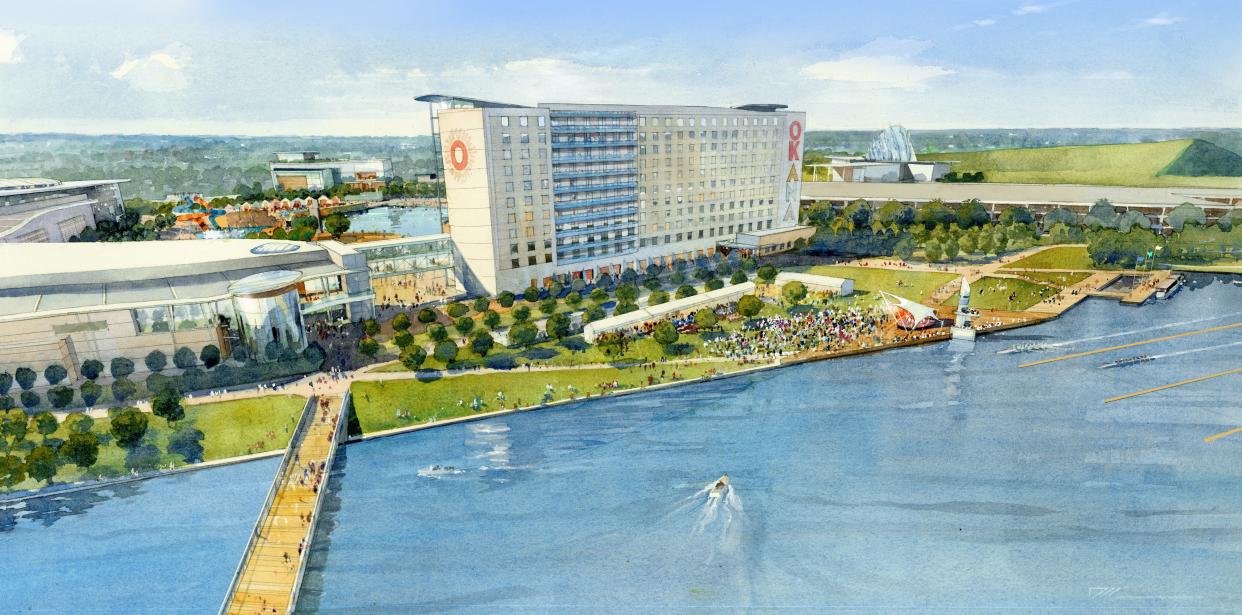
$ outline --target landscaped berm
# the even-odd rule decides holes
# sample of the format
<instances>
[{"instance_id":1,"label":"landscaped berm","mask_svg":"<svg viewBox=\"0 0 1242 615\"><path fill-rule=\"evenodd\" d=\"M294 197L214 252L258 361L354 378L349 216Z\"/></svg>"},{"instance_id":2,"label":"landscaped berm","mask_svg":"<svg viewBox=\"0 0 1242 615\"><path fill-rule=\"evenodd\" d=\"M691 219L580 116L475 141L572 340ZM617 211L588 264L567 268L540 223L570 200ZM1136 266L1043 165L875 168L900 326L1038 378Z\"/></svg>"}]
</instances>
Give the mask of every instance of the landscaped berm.
<instances>
[{"instance_id":1,"label":"landscaped berm","mask_svg":"<svg viewBox=\"0 0 1242 615\"><path fill-rule=\"evenodd\" d=\"M983 172L987 181L1005 183L1113 185L1121 186L1156 187L1172 186L1242 188L1242 156L1199 138L1150 143L1011 149L971 152L948 152L919 154L920 160L940 160L953 161L952 170L959 173Z\"/></svg>"}]
</instances>

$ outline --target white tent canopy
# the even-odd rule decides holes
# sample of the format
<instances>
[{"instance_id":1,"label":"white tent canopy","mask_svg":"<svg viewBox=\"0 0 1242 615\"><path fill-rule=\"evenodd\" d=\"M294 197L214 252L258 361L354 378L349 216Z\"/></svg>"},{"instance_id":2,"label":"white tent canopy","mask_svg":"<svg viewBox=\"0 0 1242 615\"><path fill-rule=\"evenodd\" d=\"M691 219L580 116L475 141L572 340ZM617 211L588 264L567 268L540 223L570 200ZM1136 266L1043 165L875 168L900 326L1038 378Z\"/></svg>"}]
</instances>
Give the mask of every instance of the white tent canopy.
<instances>
[{"instance_id":1,"label":"white tent canopy","mask_svg":"<svg viewBox=\"0 0 1242 615\"><path fill-rule=\"evenodd\" d=\"M832 292L839 296L847 296L852 294L854 290L853 280L805 273L786 272L782 271L776 277L774 281L777 286L781 287L788 282L797 281L803 283L811 292Z\"/></svg>"},{"instance_id":2,"label":"white tent canopy","mask_svg":"<svg viewBox=\"0 0 1242 615\"><path fill-rule=\"evenodd\" d=\"M744 282L719 289L676 300L588 323L584 328L584 339L589 343L593 343L601 334L634 328L675 315L704 308L709 308L737 301L741 296L754 292L755 286L753 282Z\"/></svg>"}]
</instances>

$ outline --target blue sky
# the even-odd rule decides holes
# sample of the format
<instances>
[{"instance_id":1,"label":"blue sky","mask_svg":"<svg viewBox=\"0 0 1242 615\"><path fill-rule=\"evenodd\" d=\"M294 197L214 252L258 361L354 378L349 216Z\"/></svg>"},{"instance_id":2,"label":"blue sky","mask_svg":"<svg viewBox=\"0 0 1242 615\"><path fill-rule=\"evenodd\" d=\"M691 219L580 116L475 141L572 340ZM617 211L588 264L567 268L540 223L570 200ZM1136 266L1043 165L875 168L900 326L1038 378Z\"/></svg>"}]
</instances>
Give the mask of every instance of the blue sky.
<instances>
[{"instance_id":1,"label":"blue sky","mask_svg":"<svg viewBox=\"0 0 1242 615\"><path fill-rule=\"evenodd\" d=\"M822 1L814 4L747 2L398 2L386 0L271 2L210 1L72 2L9 0L0 14L0 132L47 131L98 133L411 135L427 133L426 109L412 97L432 91L528 104L550 101L733 105L751 102L781 102L806 111L812 129L875 129L894 122L913 128L1035 127L1242 127L1242 1L1063 0Z\"/></svg>"}]
</instances>

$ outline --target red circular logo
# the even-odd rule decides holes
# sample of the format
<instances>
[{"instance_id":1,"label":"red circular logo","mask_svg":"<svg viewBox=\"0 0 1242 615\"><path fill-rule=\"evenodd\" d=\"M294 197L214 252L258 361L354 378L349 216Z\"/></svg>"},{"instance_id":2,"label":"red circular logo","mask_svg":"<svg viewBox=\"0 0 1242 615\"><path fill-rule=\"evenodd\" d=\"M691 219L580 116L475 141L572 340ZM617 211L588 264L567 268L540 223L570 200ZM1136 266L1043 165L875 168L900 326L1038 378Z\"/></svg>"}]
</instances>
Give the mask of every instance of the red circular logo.
<instances>
[{"instance_id":1,"label":"red circular logo","mask_svg":"<svg viewBox=\"0 0 1242 615\"><path fill-rule=\"evenodd\" d=\"M467 146L462 140L459 139L452 142L449 149L449 157L451 166L457 171L461 171L465 170L469 163L469 156Z\"/></svg>"}]
</instances>

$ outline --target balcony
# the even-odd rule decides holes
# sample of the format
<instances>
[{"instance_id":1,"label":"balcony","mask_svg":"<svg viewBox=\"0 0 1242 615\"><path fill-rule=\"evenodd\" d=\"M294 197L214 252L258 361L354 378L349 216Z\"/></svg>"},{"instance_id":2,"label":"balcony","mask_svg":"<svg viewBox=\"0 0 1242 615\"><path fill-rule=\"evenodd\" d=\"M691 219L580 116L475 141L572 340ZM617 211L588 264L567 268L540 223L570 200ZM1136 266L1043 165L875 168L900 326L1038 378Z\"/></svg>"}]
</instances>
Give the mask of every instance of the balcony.
<instances>
[{"instance_id":1,"label":"balcony","mask_svg":"<svg viewBox=\"0 0 1242 615\"><path fill-rule=\"evenodd\" d=\"M580 214L564 215L565 216L558 215L556 218L556 224L583 222L615 217L633 216L637 216L637 207L626 207L622 208L615 208L605 211Z\"/></svg>"},{"instance_id":2,"label":"balcony","mask_svg":"<svg viewBox=\"0 0 1242 615\"><path fill-rule=\"evenodd\" d=\"M622 168L602 169L595 169L576 171L560 171L554 170L553 175L554 179L567 179L610 176L621 175L637 175L637 168L633 167L620 167Z\"/></svg>"},{"instance_id":3,"label":"balcony","mask_svg":"<svg viewBox=\"0 0 1242 615\"><path fill-rule=\"evenodd\" d=\"M619 196L608 197L576 201L555 202L555 209L557 212L588 207L608 205L622 203L633 204L636 200L636 195Z\"/></svg>"},{"instance_id":4,"label":"balcony","mask_svg":"<svg viewBox=\"0 0 1242 615\"><path fill-rule=\"evenodd\" d=\"M597 110L578 109L574 110L551 110L549 114L551 118L586 117L607 117L628 118L633 119L635 113L627 111L603 110Z\"/></svg>"},{"instance_id":5,"label":"balcony","mask_svg":"<svg viewBox=\"0 0 1242 615\"><path fill-rule=\"evenodd\" d=\"M553 124L551 130L553 134L576 133L608 133L635 132L636 128L633 124L619 125L596 125L574 124Z\"/></svg>"},{"instance_id":6,"label":"balcony","mask_svg":"<svg viewBox=\"0 0 1242 615\"><path fill-rule=\"evenodd\" d=\"M619 182L615 183L584 185L577 185L555 186L554 191L555 195L583 192L588 192L619 189L637 189L637 182Z\"/></svg>"},{"instance_id":7,"label":"balcony","mask_svg":"<svg viewBox=\"0 0 1242 615\"><path fill-rule=\"evenodd\" d=\"M608 147L612 146L621 147L632 147L638 143L634 140L629 140L607 141L602 140L580 141L553 141L552 146L554 150L561 149L584 148Z\"/></svg>"},{"instance_id":8,"label":"balcony","mask_svg":"<svg viewBox=\"0 0 1242 615\"><path fill-rule=\"evenodd\" d=\"M632 236L587 244L579 244L572 246L558 246L557 255L557 264L567 264L607 258L637 252L636 236ZM628 243L633 245L616 250L612 250L606 253L596 253L592 255L586 255L575 257L568 256L575 249L610 247L623 246Z\"/></svg>"},{"instance_id":9,"label":"balcony","mask_svg":"<svg viewBox=\"0 0 1242 615\"><path fill-rule=\"evenodd\" d=\"M636 160L636 152L631 152L624 154L592 155L573 155L553 156L552 161L554 164L577 163L602 162L632 162Z\"/></svg>"},{"instance_id":10,"label":"balcony","mask_svg":"<svg viewBox=\"0 0 1242 615\"><path fill-rule=\"evenodd\" d=\"M635 231L626 237L637 237L636 223L632 221L608 225L573 229L559 230L555 232L557 238L572 237L602 233L614 231L630 230Z\"/></svg>"}]
</instances>

